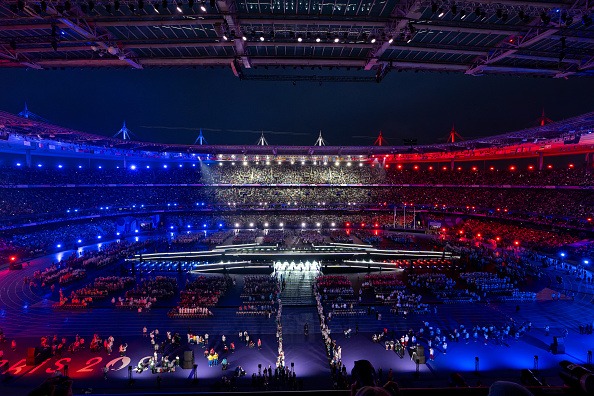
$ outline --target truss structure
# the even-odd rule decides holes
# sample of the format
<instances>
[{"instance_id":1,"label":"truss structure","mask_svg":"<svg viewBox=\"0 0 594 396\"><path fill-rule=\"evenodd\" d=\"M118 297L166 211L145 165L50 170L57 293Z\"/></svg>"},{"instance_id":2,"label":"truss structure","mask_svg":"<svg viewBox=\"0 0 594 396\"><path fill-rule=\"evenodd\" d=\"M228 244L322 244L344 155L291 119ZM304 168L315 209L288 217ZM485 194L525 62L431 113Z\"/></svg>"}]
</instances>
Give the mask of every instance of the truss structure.
<instances>
[{"instance_id":1,"label":"truss structure","mask_svg":"<svg viewBox=\"0 0 594 396\"><path fill-rule=\"evenodd\" d=\"M310 68L333 69L333 78L306 78L302 81L346 81L379 82L391 70L411 70L464 73L468 75L503 74L541 76L560 78L594 75L594 33L592 4L586 0L336 0L295 1L291 0L214 0L207 2L184 0L99 0L7 0L0 2L0 67L22 67L38 69L96 67L124 67L137 69L163 67L227 67L238 77L246 79L281 79L278 73L272 78L268 70L278 68L295 69L287 80L296 81L295 76L308 76ZM361 70L358 79L335 70Z\"/></svg>"}]
</instances>

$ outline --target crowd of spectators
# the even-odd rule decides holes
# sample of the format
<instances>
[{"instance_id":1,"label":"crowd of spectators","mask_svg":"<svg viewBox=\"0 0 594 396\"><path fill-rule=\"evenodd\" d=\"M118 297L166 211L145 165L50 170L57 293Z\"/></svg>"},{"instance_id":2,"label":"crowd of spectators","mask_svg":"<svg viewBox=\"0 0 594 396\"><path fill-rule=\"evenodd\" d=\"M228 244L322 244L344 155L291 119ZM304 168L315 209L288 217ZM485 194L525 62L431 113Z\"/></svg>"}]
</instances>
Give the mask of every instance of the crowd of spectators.
<instances>
[{"instance_id":1,"label":"crowd of spectators","mask_svg":"<svg viewBox=\"0 0 594 396\"><path fill-rule=\"evenodd\" d=\"M242 303L237 312L238 315L266 315L269 319L276 311L276 306L278 298L280 294L280 287L276 278L272 276L262 275L246 275L244 278L244 287L241 295Z\"/></svg>"},{"instance_id":2,"label":"crowd of spectators","mask_svg":"<svg viewBox=\"0 0 594 396\"><path fill-rule=\"evenodd\" d=\"M168 316L174 318L193 318L213 316L213 312L208 309L215 306L219 300L226 292L228 287L232 284L232 280L227 276L207 276L201 275L192 281L187 283L185 290L180 292L180 300L177 306L168 313Z\"/></svg>"},{"instance_id":3,"label":"crowd of spectators","mask_svg":"<svg viewBox=\"0 0 594 396\"><path fill-rule=\"evenodd\" d=\"M334 162L302 163L301 161L285 162L280 165L275 160L266 165L264 160L259 164L238 161L194 164L128 166L128 168L111 166L92 168L67 165L62 166L22 167L2 167L2 185L51 185L62 186L71 185L156 184L165 185L188 184L361 184L472 185L518 185L541 186L592 186L591 170L581 166L572 166L561 168L546 168L541 171L536 170L534 166L521 169L514 165L498 165L486 167L460 165L451 170L449 164L418 166L407 164L389 164L386 168L378 163L342 162L337 166Z\"/></svg>"},{"instance_id":4,"label":"crowd of spectators","mask_svg":"<svg viewBox=\"0 0 594 396\"><path fill-rule=\"evenodd\" d=\"M116 304L116 308L122 308L138 310L138 312L142 312L142 310L149 310L158 301L162 299L172 298L177 291L177 280L174 278L170 278L162 276L158 276L153 279L148 279L142 280L142 283L133 289L126 291L124 298L120 297Z\"/></svg>"}]
</instances>

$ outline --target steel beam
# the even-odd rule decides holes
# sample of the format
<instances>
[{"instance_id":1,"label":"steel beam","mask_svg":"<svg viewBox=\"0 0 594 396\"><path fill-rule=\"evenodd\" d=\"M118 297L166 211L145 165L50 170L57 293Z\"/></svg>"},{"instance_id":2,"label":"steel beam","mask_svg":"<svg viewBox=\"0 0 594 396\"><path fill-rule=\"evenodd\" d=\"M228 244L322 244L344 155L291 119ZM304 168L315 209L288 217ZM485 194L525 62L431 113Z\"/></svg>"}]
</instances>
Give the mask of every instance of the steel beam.
<instances>
[{"instance_id":1,"label":"steel beam","mask_svg":"<svg viewBox=\"0 0 594 396\"><path fill-rule=\"evenodd\" d=\"M389 22L386 25L384 29L392 34L391 40L393 40L395 35L405 28L407 24L410 20L415 20L420 18L422 14L421 6L422 0L401 0L396 5L392 13L392 16L401 18L396 24L392 30ZM391 43L388 41L384 41L377 46L372 55L365 65L365 70L370 70L375 67L379 59L389 47Z\"/></svg>"},{"instance_id":2,"label":"steel beam","mask_svg":"<svg viewBox=\"0 0 594 396\"><path fill-rule=\"evenodd\" d=\"M234 0L216 0L218 9L222 15L230 31L234 32L235 36L234 40L235 50L245 68L251 68L251 64L246 50L244 41L242 39L242 32L240 23L237 17L237 8Z\"/></svg>"}]
</instances>

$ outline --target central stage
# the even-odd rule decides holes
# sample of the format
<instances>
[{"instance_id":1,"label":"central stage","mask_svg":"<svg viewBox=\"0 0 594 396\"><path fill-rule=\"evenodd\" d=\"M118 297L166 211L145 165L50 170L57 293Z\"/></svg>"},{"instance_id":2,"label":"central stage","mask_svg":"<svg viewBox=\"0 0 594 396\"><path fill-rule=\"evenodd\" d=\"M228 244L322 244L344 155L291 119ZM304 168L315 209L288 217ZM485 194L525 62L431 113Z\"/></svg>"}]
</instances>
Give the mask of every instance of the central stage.
<instances>
[{"instance_id":1,"label":"central stage","mask_svg":"<svg viewBox=\"0 0 594 396\"><path fill-rule=\"evenodd\" d=\"M322 270L339 268L342 270L351 268L358 271L363 270L392 270L410 268L414 266L422 266L426 267L452 265L459 257L450 252L438 251L382 250L369 245L332 243L325 245L315 245L303 248L284 248L276 246L259 245L255 244L225 245L218 246L211 250L200 251L168 252L145 254L138 254L127 260L134 265L141 264L148 266L156 266L160 269L165 269L183 271L221 271L243 269L268 269L272 270L275 263L288 263L298 269L300 265L314 262L318 263Z\"/></svg>"}]
</instances>

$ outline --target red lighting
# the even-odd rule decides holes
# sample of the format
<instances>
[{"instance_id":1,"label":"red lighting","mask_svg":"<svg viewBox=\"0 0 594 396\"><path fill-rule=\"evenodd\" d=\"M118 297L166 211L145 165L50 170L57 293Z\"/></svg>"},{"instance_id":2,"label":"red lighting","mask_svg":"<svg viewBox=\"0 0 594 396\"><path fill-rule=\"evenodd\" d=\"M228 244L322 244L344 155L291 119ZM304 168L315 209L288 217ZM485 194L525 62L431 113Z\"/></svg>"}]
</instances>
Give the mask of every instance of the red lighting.
<instances>
[{"instance_id":1,"label":"red lighting","mask_svg":"<svg viewBox=\"0 0 594 396\"><path fill-rule=\"evenodd\" d=\"M529 170L533 170L534 168L534 166L533 165L529 165L528 168Z\"/></svg>"},{"instance_id":2,"label":"red lighting","mask_svg":"<svg viewBox=\"0 0 594 396\"><path fill-rule=\"evenodd\" d=\"M514 245L519 246L520 244L520 242L516 240L515 242L514 240Z\"/></svg>"},{"instance_id":3,"label":"red lighting","mask_svg":"<svg viewBox=\"0 0 594 396\"><path fill-rule=\"evenodd\" d=\"M552 169L553 167L550 163L548 166L547 164L547 169Z\"/></svg>"},{"instance_id":4,"label":"red lighting","mask_svg":"<svg viewBox=\"0 0 594 396\"><path fill-rule=\"evenodd\" d=\"M350 227L350 223L348 221L346 224L347 227Z\"/></svg>"},{"instance_id":5,"label":"red lighting","mask_svg":"<svg viewBox=\"0 0 594 396\"><path fill-rule=\"evenodd\" d=\"M433 170L433 166L431 166L430 165L429 170Z\"/></svg>"},{"instance_id":6,"label":"red lighting","mask_svg":"<svg viewBox=\"0 0 594 396\"><path fill-rule=\"evenodd\" d=\"M574 168L574 164L569 164L569 168Z\"/></svg>"},{"instance_id":7,"label":"red lighting","mask_svg":"<svg viewBox=\"0 0 594 396\"><path fill-rule=\"evenodd\" d=\"M442 170L447 171L447 166L443 166Z\"/></svg>"},{"instance_id":8,"label":"red lighting","mask_svg":"<svg viewBox=\"0 0 594 396\"><path fill-rule=\"evenodd\" d=\"M477 171L477 167L475 166L473 166L472 169L473 171Z\"/></svg>"},{"instance_id":9,"label":"red lighting","mask_svg":"<svg viewBox=\"0 0 594 396\"><path fill-rule=\"evenodd\" d=\"M376 222L374 226L377 227L380 225L377 223Z\"/></svg>"},{"instance_id":10,"label":"red lighting","mask_svg":"<svg viewBox=\"0 0 594 396\"><path fill-rule=\"evenodd\" d=\"M420 169L419 168L419 166L418 165L414 165L413 169L416 170Z\"/></svg>"},{"instance_id":11,"label":"red lighting","mask_svg":"<svg viewBox=\"0 0 594 396\"><path fill-rule=\"evenodd\" d=\"M399 169L402 169L402 165L397 165L398 170Z\"/></svg>"},{"instance_id":12,"label":"red lighting","mask_svg":"<svg viewBox=\"0 0 594 396\"><path fill-rule=\"evenodd\" d=\"M10 261L14 262L15 260L16 262L17 257L15 256L10 256Z\"/></svg>"},{"instance_id":13,"label":"red lighting","mask_svg":"<svg viewBox=\"0 0 594 396\"><path fill-rule=\"evenodd\" d=\"M442 228L442 232L446 232L446 228Z\"/></svg>"},{"instance_id":14,"label":"red lighting","mask_svg":"<svg viewBox=\"0 0 594 396\"><path fill-rule=\"evenodd\" d=\"M387 164L386 163L385 168L389 168L389 165Z\"/></svg>"},{"instance_id":15,"label":"red lighting","mask_svg":"<svg viewBox=\"0 0 594 396\"><path fill-rule=\"evenodd\" d=\"M459 233L462 234L464 233L463 230L460 230Z\"/></svg>"},{"instance_id":16,"label":"red lighting","mask_svg":"<svg viewBox=\"0 0 594 396\"><path fill-rule=\"evenodd\" d=\"M500 237L496 237L496 241L500 241L502 239Z\"/></svg>"},{"instance_id":17,"label":"red lighting","mask_svg":"<svg viewBox=\"0 0 594 396\"><path fill-rule=\"evenodd\" d=\"M489 169L489 170L494 171L495 169L492 165Z\"/></svg>"},{"instance_id":18,"label":"red lighting","mask_svg":"<svg viewBox=\"0 0 594 396\"><path fill-rule=\"evenodd\" d=\"M587 221L590 222L592 221L592 218L587 218Z\"/></svg>"},{"instance_id":19,"label":"red lighting","mask_svg":"<svg viewBox=\"0 0 594 396\"><path fill-rule=\"evenodd\" d=\"M462 170L462 167L458 167L457 170L460 171Z\"/></svg>"},{"instance_id":20,"label":"red lighting","mask_svg":"<svg viewBox=\"0 0 594 396\"><path fill-rule=\"evenodd\" d=\"M516 169L516 167L512 165L511 167L510 165L510 170L513 171L517 170Z\"/></svg>"},{"instance_id":21,"label":"red lighting","mask_svg":"<svg viewBox=\"0 0 594 396\"><path fill-rule=\"evenodd\" d=\"M480 232L479 234L478 232L477 237L480 238L481 236Z\"/></svg>"},{"instance_id":22,"label":"red lighting","mask_svg":"<svg viewBox=\"0 0 594 396\"><path fill-rule=\"evenodd\" d=\"M361 223L361 227L364 227L365 225L365 223Z\"/></svg>"}]
</instances>

